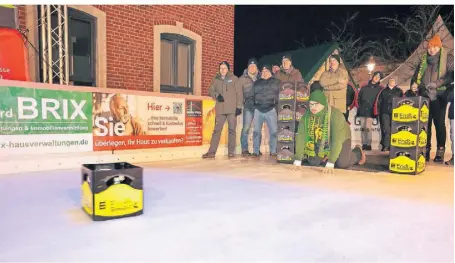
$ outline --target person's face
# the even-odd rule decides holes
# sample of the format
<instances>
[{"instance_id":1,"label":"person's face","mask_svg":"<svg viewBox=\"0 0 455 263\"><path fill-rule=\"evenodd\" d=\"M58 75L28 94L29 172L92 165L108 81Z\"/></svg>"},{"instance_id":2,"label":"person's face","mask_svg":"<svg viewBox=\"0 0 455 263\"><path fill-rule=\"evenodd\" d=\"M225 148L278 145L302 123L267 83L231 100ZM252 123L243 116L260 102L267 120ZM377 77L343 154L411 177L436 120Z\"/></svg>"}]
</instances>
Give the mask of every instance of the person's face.
<instances>
[{"instance_id":1,"label":"person's face","mask_svg":"<svg viewBox=\"0 0 455 263\"><path fill-rule=\"evenodd\" d=\"M373 84L375 84L379 82L380 80L380 76L381 75L377 74L375 75L374 75L372 80Z\"/></svg>"},{"instance_id":2,"label":"person's face","mask_svg":"<svg viewBox=\"0 0 455 263\"><path fill-rule=\"evenodd\" d=\"M282 65L285 70L287 70L291 67L292 63L289 59L283 59L282 61Z\"/></svg>"},{"instance_id":3,"label":"person's face","mask_svg":"<svg viewBox=\"0 0 455 263\"><path fill-rule=\"evenodd\" d=\"M121 122L125 124L129 122L130 121L130 117L129 110L128 106L125 100L121 97L116 97L113 104L114 108L110 110L113 113L115 120Z\"/></svg>"},{"instance_id":4,"label":"person's face","mask_svg":"<svg viewBox=\"0 0 455 263\"><path fill-rule=\"evenodd\" d=\"M435 55L440 51L440 47L432 46L428 48L428 53L430 56L434 56Z\"/></svg>"},{"instance_id":5,"label":"person's face","mask_svg":"<svg viewBox=\"0 0 455 263\"><path fill-rule=\"evenodd\" d=\"M309 104L310 110L312 114L316 114L320 112L324 109L324 105L321 104L315 101L310 101Z\"/></svg>"},{"instance_id":6,"label":"person's face","mask_svg":"<svg viewBox=\"0 0 455 263\"><path fill-rule=\"evenodd\" d=\"M261 74L261 78L265 79L269 79L272 75L272 74L268 69L264 68L263 70L262 68Z\"/></svg>"},{"instance_id":7,"label":"person's face","mask_svg":"<svg viewBox=\"0 0 455 263\"><path fill-rule=\"evenodd\" d=\"M258 71L257 66L254 64L250 64L248 67L248 73L253 75L257 73Z\"/></svg>"},{"instance_id":8,"label":"person's face","mask_svg":"<svg viewBox=\"0 0 455 263\"><path fill-rule=\"evenodd\" d=\"M395 87L396 83L397 82L393 79L390 79L388 85L391 89L392 88Z\"/></svg>"},{"instance_id":9,"label":"person's face","mask_svg":"<svg viewBox=\"0 0 455 263\"><path fill-rule=\"evenodd\" d=\"M336 71L339 67L339 62L334 58L330 58L329 62L330 64L330 68L332 71Z\"/></svg>"},{"instance_id":10,"label":"person's face","mask_svg":"<svg viewBox=\"0 0 455 263\"><path fill-rule=\"evenodd\" d=\"M229 70L227 66L225 64L221 64L223 65L220 65L220 67L219 71L221 76L226 76L226 74L227 74Z\"/></svg>"},{"instance_id":11,"label":"person's face","mask_svg":"<svg viewBox=\"0 0 455 263\"><path fill-rule=\"evenodd\" d=\"M280 67L278 65L274 65L272 68L272 71L274 74L280 70Z\"/></svg>"}]
</instances>

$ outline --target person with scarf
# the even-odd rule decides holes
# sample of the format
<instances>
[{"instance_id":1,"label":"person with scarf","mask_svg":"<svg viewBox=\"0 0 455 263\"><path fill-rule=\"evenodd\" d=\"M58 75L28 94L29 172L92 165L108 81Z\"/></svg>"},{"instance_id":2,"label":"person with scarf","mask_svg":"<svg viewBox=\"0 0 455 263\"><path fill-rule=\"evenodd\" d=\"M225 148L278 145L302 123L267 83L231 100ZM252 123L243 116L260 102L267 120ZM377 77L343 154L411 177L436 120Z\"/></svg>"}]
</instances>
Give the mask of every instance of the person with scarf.
<instances>
[{"instance_id":1,"label":"person with scarf","mask_svg":"<svg viewBox=\"0 0 455 263\"><path fill-rule=\"evenodd\" d=\"M340 66L341 61L341 57L336 54L330 56L329 61L330 66L329 70L323 72L319 80L320 85L324 88L324 92L328 100L329 105L333 106L340 110L344 114L346 119L347 106L347 93L348 77L348 73L344 66Z\"/></svg>"},{"instance_id":2,"label":"person with scarf","mask_svg":"<svg viewBox=\"0 0 455 263\"><path fill-rule=\"evenodd\" d=\"M374 111L374 107L375 101L382 87L380 85L380 81L383 77L381 72L377 71L373 75L372 79L368 83L367 85L361 88L358 94L357 101L358 108L357 111L357 115L360 119L361 129L361 133L362 149L365 150L371 151L372 149L371 145L372 141L372 129L373 119L375 118Z\"/></svg>"},{"instance_id":3,"label":"person with scarf","mask_svg":"<svg viewBox=\"0 0 455 263\"><path fill-rule=\"evenodd\" d=\"M216 100L215 113L216 111L215 125L208 152L203 155L202 158L215 158L223 128L226 121L228 122L228 157L235 157L236 139L236 134L237 116L242 115L243 98L243 94L241 89L236 83L238 79L230 70L230 64L226 61L222 61L219 65L219 70L215 77L214 77L208 90L209 96Z\"/></svg>"},{"instance_id":4,"label":"person with scarf","mask_svg":"<svg viewBox=\"0 0 455 263\"><path fill-rule=\"evenodd\" d=\"M282 65L280 69L280 70L275 73L275 78L281 81L282 82L303 82L304 80L301 73L298 69L294 68L292 64L292 58L290 54L289 54L282 56Z\"/></svg>"},{"instance_id":5,"label":"person with scarf","mask_svg":"<svg viewBox=\"0 0 455 263\"><path fill-rule=\"evenodd\" d=\"M243 92L243 96L244 100L243 105L243 125L241 135L241 140L242 156L250 156L248 141L249 134L254 115L254 99L253 94L251 91L255 82L260 78L260 73L258 70L257 61L254 57L248 60L248 67L244 71L243 75L239 78L237 84ZM259 137L260 142L262 133Z\"/></svg>"},{"instance_id":6,"label":"person with scarf","mask_svg":"<svg viewBox=\"0 0 455 263\"><path fill-rule=\"evenodd\" d=\"M345 169L356 164L363 165L366 161L366 157L360 145L356 146L351 150L351 131L342 113L336 108L328 104L325 94L320 90L315 90L310 95L309 101L310 111L307 111L301 119L299 125L298 132L295 139L296 145L296 149L294 167L300 167L304 159L312 166L317 166L325 164L324 173L334 173L334 167Z\"/></svg>"},{"instance_id":7,"label":"person with scarf","mask_svg":"<svg viewBox=\"0 0 455 263\"><path fill-rule=\"evenodd\" d=\"M454 60L453 53L442 46L442 42L439 36L435 35L428 43L427 53L423 55L417 67L411 80L411 90L418 90L419 95L430 99L429 127L434 123L436 133L437 149L434 162L443 162L444 160L446 137L445 115L447 104L447 96L450 91L448 88L454 79ZM428 128L428 133L426 159L428 162L430 159L432 129Z\"/></svg>"},{"instance_id":8,"label":"person with scarf","mask_svg":"<svg viewBox=\"0 0 455 263\"><path fill-rule=\"evenodd\" d=\"M403 97L403 92L400 87L396 86L396 81L394 77L391 77L386 87L380 90L376 98L374 105L374 116L379 116L379 120L381 129L381 143L382 147L381 151L390 151L391 135L391 131L392 109L393 111L392 103L394 97Z\"/></svg>"}]
</instances>

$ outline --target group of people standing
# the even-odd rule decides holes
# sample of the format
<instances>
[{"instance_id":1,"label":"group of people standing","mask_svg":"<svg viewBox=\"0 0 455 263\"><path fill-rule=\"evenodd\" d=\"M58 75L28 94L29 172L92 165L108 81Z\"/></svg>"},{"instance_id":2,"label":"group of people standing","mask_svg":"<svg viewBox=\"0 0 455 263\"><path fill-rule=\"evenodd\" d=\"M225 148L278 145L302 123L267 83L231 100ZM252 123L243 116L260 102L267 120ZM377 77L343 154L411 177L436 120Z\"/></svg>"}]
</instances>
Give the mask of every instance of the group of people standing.
<instances>
[{"instance_id":1,"label":"group of people standing","mask_svg":"<svg viewBox=\"0 0 455 263\"><path fill-rule=\"evenodd\" d=\"M215 122L215 126L208 151L202 158L214 158L216 154L219 143L222 130L227 119L228 122L228 157L235 157L236 139L236 126L237 122L236 117L243 114L243 123L241 137L242 156L252 156L257 157L261 155L260 149L263 122L266 122L269 130L269 148L271 156L276 156L277 150L278 115L277 110L278 101L281 82L294 81L303 81L300 71L292 66L292 59L290 55L285 55L282 59L282 64L278 70L272 69L272 65L263 65L260 69L257 60L253 58L249 59L247 67L242 75L238 78L231 73L229 63L224 61L219 64L219 71L213 79L208 92L211 97L217 100L215 108L216 113ZM251 126L254 121L253 138L253 153L249 152L248 138Z\"/></svg>"},{"instance_id":2,"label":"group of people standing","mask_svg":"<svg viewBox=\"0 0 455 263\"><path fill-rule=\"evenodd\" d=\"M454 110L453 101L454 62L453 54L449 54L442 46L442 42L439 36L435 35L428 43L427 51L420 60L411 79L411 87L405 92L397 85L395 77L391 77L385 87L380 86L380 81L383 77L382 72L375 72L368 84L360 89L357 100L357 116L360 117L361 125L362 149L371 150L371 128L374 118L378 118L381 129L381 139L382 151L389 151L390 147L392 108L392 102L394 97L410 97L421 96L430 99L429 111L429 117L427 134L426 161L430 161L430 157L432 134L431 124L435 125L437 147L435 156L433 162L440 163L444 161L446 138L446 126L445 121L447 105L450 104L448 115L450 121L450 125L452 145L452 158L445 163L453 166L453 114Z\"/></svg>"},{"instance_id":3,"label":"group of people standing","mask_svg":"<svg viewBox=\"0 0 455 263\"><path fill-rule=\"evenodd\" d=\"M345 168L354 164L364 164L366 160L364 150L372 150L372 126L374 118L378 118L381 126L381 139L382 151L390 151L392 103L393 97L403 97L422 96L430 99L430 110L429 125L434 124L436 129L437 147L435 162L443 162L446 138L445 125L445 114L448 102L450 104L449 115L451 127L452 149L452 159L446 163L453 164L453 56L443 49L440 37L435 35L429 42L427 52L422 58L411 81L411 88L403 93L395 78L390 78L385 88L379 84L384 75L380 72L374 72L369 82L357 91L349 82L348 71L341 65L341 60L339 54L332 54L329 59L329 69L322 74L319 80L312 83L309 106L310 110L305 113L300 122L296 139L296 160L294 164L297 168L305 160L311 165L325 165L325 172L332 172L334 167ZM224 123L228 120L228 157L234 157L236 144L236 117L243 113L243 124L241 138L242 156L260 156L261 131L264 121L268 124L270 138L269 143L270 155L275 156L277 152L277 107L281 82L294 81L304 81L299 70L292 66L292 59L289 54L282 57L281 66L264 65L259 69L256 59L250 59L244 73L238 78L230 72L229 62L224 61L219 64L219 71L212 81L209 90L209 95L216 100L216 122L209 150L202 158L215 158ZM357 116L360 120L362 144L351 149L351 132L348 121L349 109L357 106ZM253 121L253 154L248 151L248 137ZM428 128L427 162L430 158L431 140L432 132Z\"/></svg>"}]
</instances>

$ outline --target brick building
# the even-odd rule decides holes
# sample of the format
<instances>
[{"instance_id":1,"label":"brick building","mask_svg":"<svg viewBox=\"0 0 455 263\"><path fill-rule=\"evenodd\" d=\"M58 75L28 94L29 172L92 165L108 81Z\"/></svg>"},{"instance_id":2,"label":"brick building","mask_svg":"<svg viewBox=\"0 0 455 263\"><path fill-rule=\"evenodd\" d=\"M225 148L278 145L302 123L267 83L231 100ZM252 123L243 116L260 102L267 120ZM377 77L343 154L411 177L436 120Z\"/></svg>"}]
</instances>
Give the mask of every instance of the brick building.
<instances>
[{"instance_id":1,"label":"brick building","mask_svg":"<svg viewBox=\"0 0 455 263\"><path fill-rule=\"evenodd\" d=\"M90 86L160 92L205 95L220 61L226 60L233 64L234 54L234 6L222 5L165 5L135 6L115 5L77 6L67 5L67 25L62 27L61 36L68 35L67 48L69 52L68 60L69 84L79 86ZM49 41L43 33L43 14L51 14L51 27L57 29L59 12L54 6L33 6L16 6L16 27L27 30L26 35L32 45L28 48L30 75L32 81L47 82L46 63L43 58L43 42ZM58 50L55 46L52 50L52 59L58 62ZM60 83L59 78L53 74L51 82Z\"/></svg>"}]
</instances>

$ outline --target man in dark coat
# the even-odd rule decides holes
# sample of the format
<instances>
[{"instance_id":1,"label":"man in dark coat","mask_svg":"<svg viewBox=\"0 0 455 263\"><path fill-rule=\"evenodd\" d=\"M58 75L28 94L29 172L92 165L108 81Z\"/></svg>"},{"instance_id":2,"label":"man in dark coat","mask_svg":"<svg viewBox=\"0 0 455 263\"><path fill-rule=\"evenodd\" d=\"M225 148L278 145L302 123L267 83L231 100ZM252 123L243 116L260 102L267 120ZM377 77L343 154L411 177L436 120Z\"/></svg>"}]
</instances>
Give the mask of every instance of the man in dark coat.
<instances>
[{"instance_id":1,"label":"man in dark coat","mask_svg":"<svg viewBox=\"0 0 455 263\"><path fill-rule=\"evenodd\" d=\"M254 114L253 143L253 150L254 148L253 156L258 157L260 154L261 134L264 121L266 122L269 130L269 148L271 156L276 156L278 122L278 116L276 108L278 103L280 81L272 76L272 70L270 66L266 65L262 67L261 79L255 82L252 89L254 100L254 105L255 109Z\"/></svg>"},{"instance_id":2,"label":"man in dark coat","mask_svg":"<svg viewBox=\"0 0 455 263\"><path fill-rule=\"evenodd\" d=\"M358 95L357 102L358 107L357 114L360 119L361 126L361 130L362 150L371 150L372 134L371 128L372 128L373 119L375 118L374 113L374 104L378 94L381 90L380 81L382 78L382 73L378 71L374 73L372 78L367 85L361 88Z\"/></svg>"},{"instance_id":3,"label":"man in dark coat","mask_svg":"<svg viewBox=\"0 0 455 263\"><path fill-rule=\"evenodd\" d=\"M236 137L236 133L237 117L242 113L243 99L243 93L239 86L235 85L238 79L230 70L230 64L226 61L224 61L219 64L219 71L213 79L209 88L208 92L211 97L216 100L215 112L216 110L215 127L212 136L208 152L201 157L204 158L215 158L216 153L218 148L222 130L226 121L228 122L228 157L235 157Z\"/></svg>"},{"instance_id":4,"label":"man in dark coat","mask_svg":"<svg viewBox=\"0 0 455 263\"><path fill-rule=\"evenodd\" d=\"M248 60L248 68L244 70L243 75L239 78L237 82L237 86L243 91L244 104L243 111L243 125L241 135L241 141L242 155L247 156L251 155L249 151L248 140L250 130L254 115L254 99L253 94L251 91L255 82L260 79L260 74L258 70L257 61L254 57Z\"/></svg>"},{"instance_id":5,"label":"man in dark coat","mask_svg":"<svg viewBox=\"0 0 455 263\"><path fill-rule=\"evenodd\" d=\"M381 139L382 151L390 151L391 125L392 108L393 97L402 97L403 95L401 88L396 85L396 81L394 78L390 78L388 83L386 87L379 92L374 105L374 115L379 117L380 124L381 130Z\"/></svg>"},{"instance_id":6,"label":"man in dark coat","mask_svg":"<svg viewBox=\"0 0 455 263\"><path fill-rule=\"evenodd\" d=\"M428 133L426 157L428 162L430 158L432 132L431 125L434 124L436 133L437 149L434 162L443 162L445 152L446 136L445 115L447 104L447 98L448 92L447 87L453 82L454 76L454 64L453 51L447 50L442 46L442 42L439 36L435 35L428 43L427 53L423 55L419 64L411 80L411 90L417 90L420 96L428 97L430 100L429 126Z\"/></svg>"}]
</instances>

